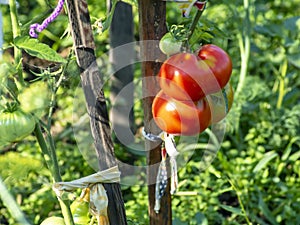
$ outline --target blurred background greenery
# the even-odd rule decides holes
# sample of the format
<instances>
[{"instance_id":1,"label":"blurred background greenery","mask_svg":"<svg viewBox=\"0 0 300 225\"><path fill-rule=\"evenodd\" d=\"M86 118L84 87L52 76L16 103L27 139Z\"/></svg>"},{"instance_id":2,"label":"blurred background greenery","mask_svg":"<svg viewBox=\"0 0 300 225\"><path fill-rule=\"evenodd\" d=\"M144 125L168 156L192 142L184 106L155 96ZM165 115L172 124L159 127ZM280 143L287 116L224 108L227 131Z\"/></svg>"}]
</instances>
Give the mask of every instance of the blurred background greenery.
<instances>
[{"instance_id":1,"label":"blurred background greenery","mask_svg":"<svg viewBox=\"0 0 300 225\"><path fill-rule=\"evenodd\" d=\"M232 85L237 91L232 109L226 119L226 134L216 158L205 171L198 169L204 149L196 149L186 166L179 169L179 192L172 196L173 225L238 224L283 224L294 225L300 223L300 56L300 0L287 1L281 0L254 0L247 6L247 0L234 0L224 1L216 0L209 2L200 22L196 38L201 43L214 43L225 49L232 58L233 64ZM61 214L55 195L51 188L52 179L46 167L35 138L31 136L20 142L4 146L0 150L0 175L31 223L38 224L47 217ZM63 180L73 180L95 172L83 158L80 152L73 133L73 121L81 112L74 113L73 104L80 79L75 59L72 59L66 69L64 77L56 95L55 109L52 119L52 130L57 150L57 154ZM147 199L147 187L141 184L122 187L129 224L148 224ZM68 15L62 14L44 31L39 35L39 39L64 56L68 55L72 46L72 40L68 33ZM29 25L33 18L48 16L49 10L57 3L53 0L42 0L30 1L20 0L18 10L23 35L27 35ZM136 165L145 165L145 155L124 146L115 141L116 156L122 161ZM109 49L109 32L100 33L95 23L94 34L97 47L96 55L103 60ZM23 62L25 67L24 75L28 82L37 78L33 71L45 66L44 62L26 55ZM105 1L88 0L92 23L105 18L107 14ZM3 13L4 48L8 47L13 40L8 6L0 5ZM179 18L180 11L175 3L167 3L167 16L168 26L175 24L183 24L189 21ZM0 224L17 224L0 200ZM137 130L142 126L143 112L139 102L135 106L135 123ZM136 1L126 1L133 5L135 36L135 40L139 40L137 5ZM12 61L11 49L7 48L3 56L3 62ZM141 134L137 132L135 144L142 149L143 145ZM99 61L103 75L109 77L109 68ZM43 77L50 83L58 77L50 72ZM207 131L201 135L199 142L206 143L210 135ZM245 61L247 41L249 41L249 61ZM141 77L138 63L135 67L135 78ZM142 91L140 82L136 82L136 92ZM105 93L109 96L109 82L106 82ZM247 70L243 77L242 69L243 65Z\"/></svg>"}]
</instances>

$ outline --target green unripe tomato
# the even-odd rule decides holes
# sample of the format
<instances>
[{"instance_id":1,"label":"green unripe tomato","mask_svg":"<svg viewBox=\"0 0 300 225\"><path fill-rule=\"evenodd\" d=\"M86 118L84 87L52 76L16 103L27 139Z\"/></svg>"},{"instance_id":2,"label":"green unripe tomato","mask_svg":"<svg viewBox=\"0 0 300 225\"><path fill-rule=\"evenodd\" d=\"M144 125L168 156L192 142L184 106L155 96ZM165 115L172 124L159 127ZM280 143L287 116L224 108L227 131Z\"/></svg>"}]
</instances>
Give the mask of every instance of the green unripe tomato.
<instances>
[{"instance_id":1,"label":"green unripe tomato","mask_svg":"<svg viewBox=\"0 0 300 225\"><path fill-rule=\"evenodd\" d=\"M45 113L45 109L49 106L50 100L50 91L46 82L40 81L33 83L27 88L22 91L18 96L19 102L21 103L21 107L24 112L29 112L34 114L38 117L40 118Z\"/></svg>"},{"instance_id":2,"label":"green unripe tomato","mask_svg":"<svg viewBox=\"0 0 300 225\"><path fill-rule=\"evenodd\" d=\"M65 225L64 219L60 217L56 217L54 216L52 217L47 218L39 225Z\"/></svg>"},{"instance_id":3,"label":"green unripe tomato","mask_svg":"<svg viewBox=\"0 0 300 225\"><path fill-rule=\"evenodd\" d=\"M19 141L23 139L33 132L36 123L35 119L31 114L23 112L22 110L18 109L14 110L16 111L4 111L0 113L0 142L14 142Z\"/></svg>"},{"instance_id":4,"label":"green unripe tomato","mask_svg":"<svg viewBox=\"0 0 300 225\"><path fill-rule=\"evenodd\" d=\"M171 33L166 33L162 38L159 43L159 47L162 52L167 55L172 55L180 52L182 44L182 42L177 40L173 37Z\"/></svg>"},{"instance_id":5,"label":"green unripe tomato","mask_svg":"<svg viewBox=\"0 0 300 225\"><path fill-rule=\"evenodd\" d=\"M89 216L89 203L84 201L81 199L76 199L70 206L74 221L76 225L83 225L88 224L90 219Z\"/></svg>"}]
</instances>

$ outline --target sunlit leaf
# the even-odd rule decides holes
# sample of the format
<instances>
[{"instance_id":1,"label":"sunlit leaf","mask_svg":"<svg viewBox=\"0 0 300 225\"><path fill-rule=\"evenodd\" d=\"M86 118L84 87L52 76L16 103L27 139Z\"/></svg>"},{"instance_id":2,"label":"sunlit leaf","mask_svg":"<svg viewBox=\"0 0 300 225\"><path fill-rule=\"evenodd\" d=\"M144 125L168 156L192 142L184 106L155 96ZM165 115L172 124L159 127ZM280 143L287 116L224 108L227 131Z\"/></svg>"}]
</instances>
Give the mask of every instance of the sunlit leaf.
<instances>
[{"instance_id":1,"label":"sunlit leaf","mask_svg":"<svg viewBox=\"0 0 300 225\"><path fill-rule=\"evenodd\" d=\"M275 218L272 214L272 213L265 202L264 201L262 197L262 193L260 191L259 198L259 202L258 206L261 211L263 214L268 220L272 225L276 225L279 223L277 223Z\"/></svg>"},{"instance_id":2,"label":"sunlit leaf","mask_svg":"<svg viewBox=\"0 0 300 225\"><path fill-rule=\"evenodd\" d=\"M47 45L39 42L38 40L33 38L29 38L29 36L21 36L23 37L18 37L14 39L14 43L17 47L26 51L29 55L42 59L54 62L63 63L67 61L54 50Z\"/></svg>"},{"instance_id":3,"label":"sunlit leaf","mask_svg":"<svg viewBox=\"0 0 300 225\"><path fill-rule=\"evenodd\" d=\"M278 154L276 152L272 151L269 152L265 154L265 155L259 162L255 167L253 170L254 174L255 173L259 171L265 167L271 160L278 156Z\"/></svg>"},{"instance_id":4,"label":"sunlit leaf","mask_svg":"<svg viewBox=\"0 0 300 225\"><path fill-rule=\"evenodd\" d=\"M289 62L296 67L300 69L300 53L295 53L297 54L292 54L287 56Z\"/></svg>"},{"instance_id":5,"label":"sunlit leaf","mask_svg":"<svg viewBox=\"0 0 300 225\"><path fill-rule=\"evenodd\" d=\"M234 207L222 204L219 206L227 211L237 215L244 216L244 215L241 209L239 208Z\"/></svg>"}]
</instances>

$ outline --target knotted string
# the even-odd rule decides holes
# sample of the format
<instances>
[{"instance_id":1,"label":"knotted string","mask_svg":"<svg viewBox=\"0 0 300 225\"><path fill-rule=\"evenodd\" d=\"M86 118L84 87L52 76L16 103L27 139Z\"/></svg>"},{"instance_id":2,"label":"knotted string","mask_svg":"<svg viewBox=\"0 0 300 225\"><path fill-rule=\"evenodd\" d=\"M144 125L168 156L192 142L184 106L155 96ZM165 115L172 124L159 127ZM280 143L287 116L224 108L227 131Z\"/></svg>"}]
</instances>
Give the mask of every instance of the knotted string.
<instances>
[{"instance_id":1,"label":"knotted string","mask_svg":"<svg viewBox=\"0 0 300 225\"><path fill-rule=\"evenodd\" d=\"M174 136L166 133L164 133L165 148L170 158L171 177L171 188L170 193L173 194L176 192L178 184L177 163L176 158L179 153L176 148L176 144L174 140Z\"/></svg>"},{"instance_id":2,"label":"knotted string","mask_svg":"<svg viewBox=\"0 0 300 225\"><path fill-rule=\"evenodd\" d=\"M103 183L120 183L120 172L118 166L114 166L103 171L100 171L94 174L75 180L67 182L59 182L55 183L52 187L58 198L62 199L65 192L73 192L79 188L84 189L89 188L89 205L91 214L95 216L99 221L104 221L105 223L98 223L101 224L109 225L108 213L107 209L108 205L108 197L105 188L103 187Z\"/></svg>"},{"instance_id":3,"label":"knotted string","mask_svg":"<svg viewBox=\"0 0 300 225\"><path fill-rule=\"evenodd\" d=\"M49 24L57 18L57 17L60 13L63 7L65 0L59 0L57 5L56 7L50 16L45 19L42 23L42 24L35 23L30 26L29 35L34 38L37 38L38 36L36 32L40 32L45 29L46 29Z\"/></svg>"},{"instance_id":4,"label":"knotted string","mask_svg":"<svg viewBox=\"0 0 300 225\"><path fill-rule=\"evenodd\" d=\"M159 212L160 208L160 202L165 192L167 185L168 180L166 162L166 150L164 146L165 145L162 145L161 152L162 161L161 161L158 172L156 181L155 198L155 205L154 210L157 214Z\"/></svg>"},{"instance_id":5,"label":"knotted string","mask_svg":"<svg viewBox=\"0 0 300 225\"><path fill-rule=\"evenodd\" d=\"M204 10L205 4L206 6L206 1L204 2L202 2L198 0L188 0L187 3L179 3L179 7L182 11L182 16L185 17L189 17L189 15L191 11L193 6L194 6L199 10Z\"/></svg>"},{"instance_id":6,"label":"knotted string","mask_svg":"<svg viewBox=\"0 0 300 225\"><path fill-rule=\"evenodd\" d=\"M168 179L166 160L167 156L168 155L170 159L171 183L170 193L173 194L176 192L178 186L178 182L177 165L176 158L179 153L176 148L176 144L174 140L174 136L165 132L161 132L159 135L155 135L150 133L145 132L143 129L142 133L145 138L150 141L159 141L159 140L163 141L161 145L161 157L162 159L160 163L156 179L155 200L155 205L154 210L157 214L158 213L160 209L160 203L161 199L165 193L167 185Z\"/></svg>"}]
</instances>

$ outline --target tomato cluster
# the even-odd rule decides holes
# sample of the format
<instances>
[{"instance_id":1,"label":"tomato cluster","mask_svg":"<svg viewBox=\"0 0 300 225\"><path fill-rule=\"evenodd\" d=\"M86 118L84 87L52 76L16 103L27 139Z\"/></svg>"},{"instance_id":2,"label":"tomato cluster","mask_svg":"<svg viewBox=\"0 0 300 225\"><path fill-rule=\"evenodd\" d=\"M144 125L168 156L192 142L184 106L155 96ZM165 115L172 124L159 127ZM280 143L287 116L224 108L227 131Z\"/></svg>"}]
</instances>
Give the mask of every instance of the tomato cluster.
<instances>
[{"instance_id":1,"label":"tomato cluster","mask_svg":"<svg viewBox=\"0 0 300 225\"><path fill-rule=\"evenodd\" d=\"M232 70L232 63L228 54L222 49L215 45L209 44L203 46L196 54L188 53L177 53L168 58L162 65L158 75L158 82L162 90L155 96L152 107L153 118L158 126L165 132L176 135L194 135L200 133L213 123L217 123L225 117L231 107L233 99L233 91L229 82Z\"/></svg>"}]
</instances>

